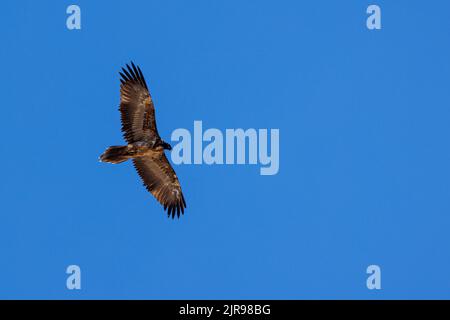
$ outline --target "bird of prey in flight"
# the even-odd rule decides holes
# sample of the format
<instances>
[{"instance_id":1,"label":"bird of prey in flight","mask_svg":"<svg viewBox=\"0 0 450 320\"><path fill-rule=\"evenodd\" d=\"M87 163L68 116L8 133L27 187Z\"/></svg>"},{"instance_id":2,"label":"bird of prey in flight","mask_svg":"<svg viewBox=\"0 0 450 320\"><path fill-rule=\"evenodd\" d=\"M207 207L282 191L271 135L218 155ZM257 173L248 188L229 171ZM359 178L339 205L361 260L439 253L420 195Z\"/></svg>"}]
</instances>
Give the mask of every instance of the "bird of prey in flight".
<instances>
[{"instance_id":1,"label":"bird of prey in flight","mask_svg":"<svg viewBox=\"0 0 450 320\"><path fill-rule=\"evenodd\" d=\"M119 73L121 77L120 96L120 109L123 135L128 144L124 146L110 146L100 157L100 161L116 164L132 159L134 166L142 180L145 187L164 207L169 217L180 217L180 213L184 214L186 204L179 181L173 169L165 155L164 150L172 150L171 145L161 139L157 130L154 107L153 102L141 69L131 61L131 66L127 64Z\"/></svg>"}]
</instances>

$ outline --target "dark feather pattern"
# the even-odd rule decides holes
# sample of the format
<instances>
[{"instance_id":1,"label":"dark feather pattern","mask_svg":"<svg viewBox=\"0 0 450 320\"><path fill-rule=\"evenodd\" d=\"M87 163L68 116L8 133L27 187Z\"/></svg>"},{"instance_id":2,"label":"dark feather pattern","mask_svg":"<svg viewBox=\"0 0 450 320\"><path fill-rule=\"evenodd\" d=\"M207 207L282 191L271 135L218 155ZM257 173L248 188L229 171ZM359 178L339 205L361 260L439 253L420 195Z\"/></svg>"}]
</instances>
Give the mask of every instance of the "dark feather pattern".
<instances>
[{"instance_id":1,"label":"dark feather pattern","mask_svg":"<svg viewBox=\"0 0 450 320\"><path fill-rule=\"evenodd\" d=\"M120 96L120 109L122 124L122 130L125 140L130 144L137 142L143 142L161 139L156 128L155 110L149 90L143 74L140 68L131 61L131 66L127 64L119 73L121 77ZM168 216L173 218L177 215L183 214L186 207L186 202L182 193L180 184L174 170L167 159L163 149L159 148L146 152L142 155L138 156L133 156L133 164L147 189L164 207L167 212Z\"/></svg>"},{"instance_id":2,"label":"dark feather pattern","mask_svg":"<svg viewBox=\"0 0 450 320\"><path fill-rule=\"evenodd\" d=\"M176 214L180 218L180 213L183 214L186 207L186 203L177 177L172 167L168 161L163 151L159 152L156 152L151 156L133 158L133 163L147 190L164 206L164 210L167 210L168 216L174 218Z\"/></svg>"},{"instance_id":3,"label":"dark feather pattern","mask_svg":"<svg viewBox=\"0 0 450 320\"><path fill-rule=\"evenodd\" d=\"M156 125L155 114L153 102L144 77L141 70L132 63L128 65L119 72L121 76L121 99L120 108L123 134L125 139L129 144L138 141L143 141L148 140L154 137L159 137Z\"/></svg>"},{"instance_id":4,"label":"dark feather pattern","mask_svg":"<svg viewBox=\"0 0 450 320\"><path fill-rule=\"evenodd\" d=\"M156 125L154 105L144 77L140 68L132 62L120 71L121 80L120 92L121 96L120 107L123 135L129 146L119 147L110 147L101 157L102 162L119 163L133 158L133 163L146 188L163 206L170 218L184 214L186 204L179 181L161 146L157 147L153 142L158 141L163 142L158 133Z\"/></svg>"}]
</instances>

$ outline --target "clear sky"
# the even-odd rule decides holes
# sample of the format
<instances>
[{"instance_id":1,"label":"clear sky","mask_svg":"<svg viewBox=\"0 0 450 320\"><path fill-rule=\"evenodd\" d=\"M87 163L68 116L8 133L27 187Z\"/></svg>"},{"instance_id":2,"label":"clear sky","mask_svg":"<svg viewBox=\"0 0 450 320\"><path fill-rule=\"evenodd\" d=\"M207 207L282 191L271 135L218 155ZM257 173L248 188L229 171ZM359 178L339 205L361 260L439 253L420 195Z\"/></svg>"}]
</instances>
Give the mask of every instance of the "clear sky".
<instances>
[{"instance_id":1,"label":"clear sky","mask_svg":"<svg viewBox=\"0 0 450 320\"><path fill-rule=\"evenodd\" d=\"M450 89L449 1L138 1L28 1L2 1L0 14L2 123L1 132L0 298L159 298L164 299L265 298L269 299L326 298L450 298ZM111 165L96 161L107 146L124 144L120 130L118 70L131 59L142 67L155 102L159 133L167 142L175 128L193 129L194 120L202 120L204 128L280 129L280 167L277 175L260 176L259 165L175 165L189 207L182 219L169 220L158 203L142 185L131 163ZM366 8L377 3L382 9L382 30L366 29ZM81 7L81 30L66 29L66 7L73 3ZM66 267L73 264L80 266L82 290L66 289ZM366 267L373 264L381 267L381 290L366 289Z\"/></svg>"}]
</instances>

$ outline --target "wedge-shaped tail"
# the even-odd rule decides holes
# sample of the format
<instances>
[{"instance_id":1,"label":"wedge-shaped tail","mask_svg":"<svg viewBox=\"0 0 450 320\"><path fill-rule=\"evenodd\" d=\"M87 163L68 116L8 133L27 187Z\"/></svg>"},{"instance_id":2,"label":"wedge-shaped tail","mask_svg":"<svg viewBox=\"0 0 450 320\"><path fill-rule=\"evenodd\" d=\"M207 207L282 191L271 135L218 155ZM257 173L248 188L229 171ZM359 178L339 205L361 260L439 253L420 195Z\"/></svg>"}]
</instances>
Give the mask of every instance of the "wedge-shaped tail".
<instances>
[{"instance_id":1,"label":"wedge-shaped tail","mask_svg":"<svg viewBox=\"0 0 450 320\"><path fill-rule=\"evenodd\" d=\"M100 157L100 161L102 162L106 162L116 164L121 163L133 157L130 153L128 146L110 146Z\"/></svg>"}]
</instances>

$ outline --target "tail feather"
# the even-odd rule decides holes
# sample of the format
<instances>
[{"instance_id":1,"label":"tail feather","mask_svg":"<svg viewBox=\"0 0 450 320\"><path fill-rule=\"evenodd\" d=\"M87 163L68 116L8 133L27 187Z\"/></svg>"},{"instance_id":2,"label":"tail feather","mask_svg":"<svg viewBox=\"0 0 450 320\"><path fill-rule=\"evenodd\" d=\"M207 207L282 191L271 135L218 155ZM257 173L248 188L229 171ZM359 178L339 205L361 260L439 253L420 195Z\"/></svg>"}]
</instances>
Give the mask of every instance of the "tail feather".
<instances>
[{"instance_id":1,"label":"tail feather","mask_svg":"<svg viewBox=\"0 0 450 320\"><path fill-rule=\"evenodd\" d=\"M111 146L101 155L99 160L102 162L106 162L116 164L123 162L132 157L129 153L128 146Z\"/></svg>"}]
</instances>

